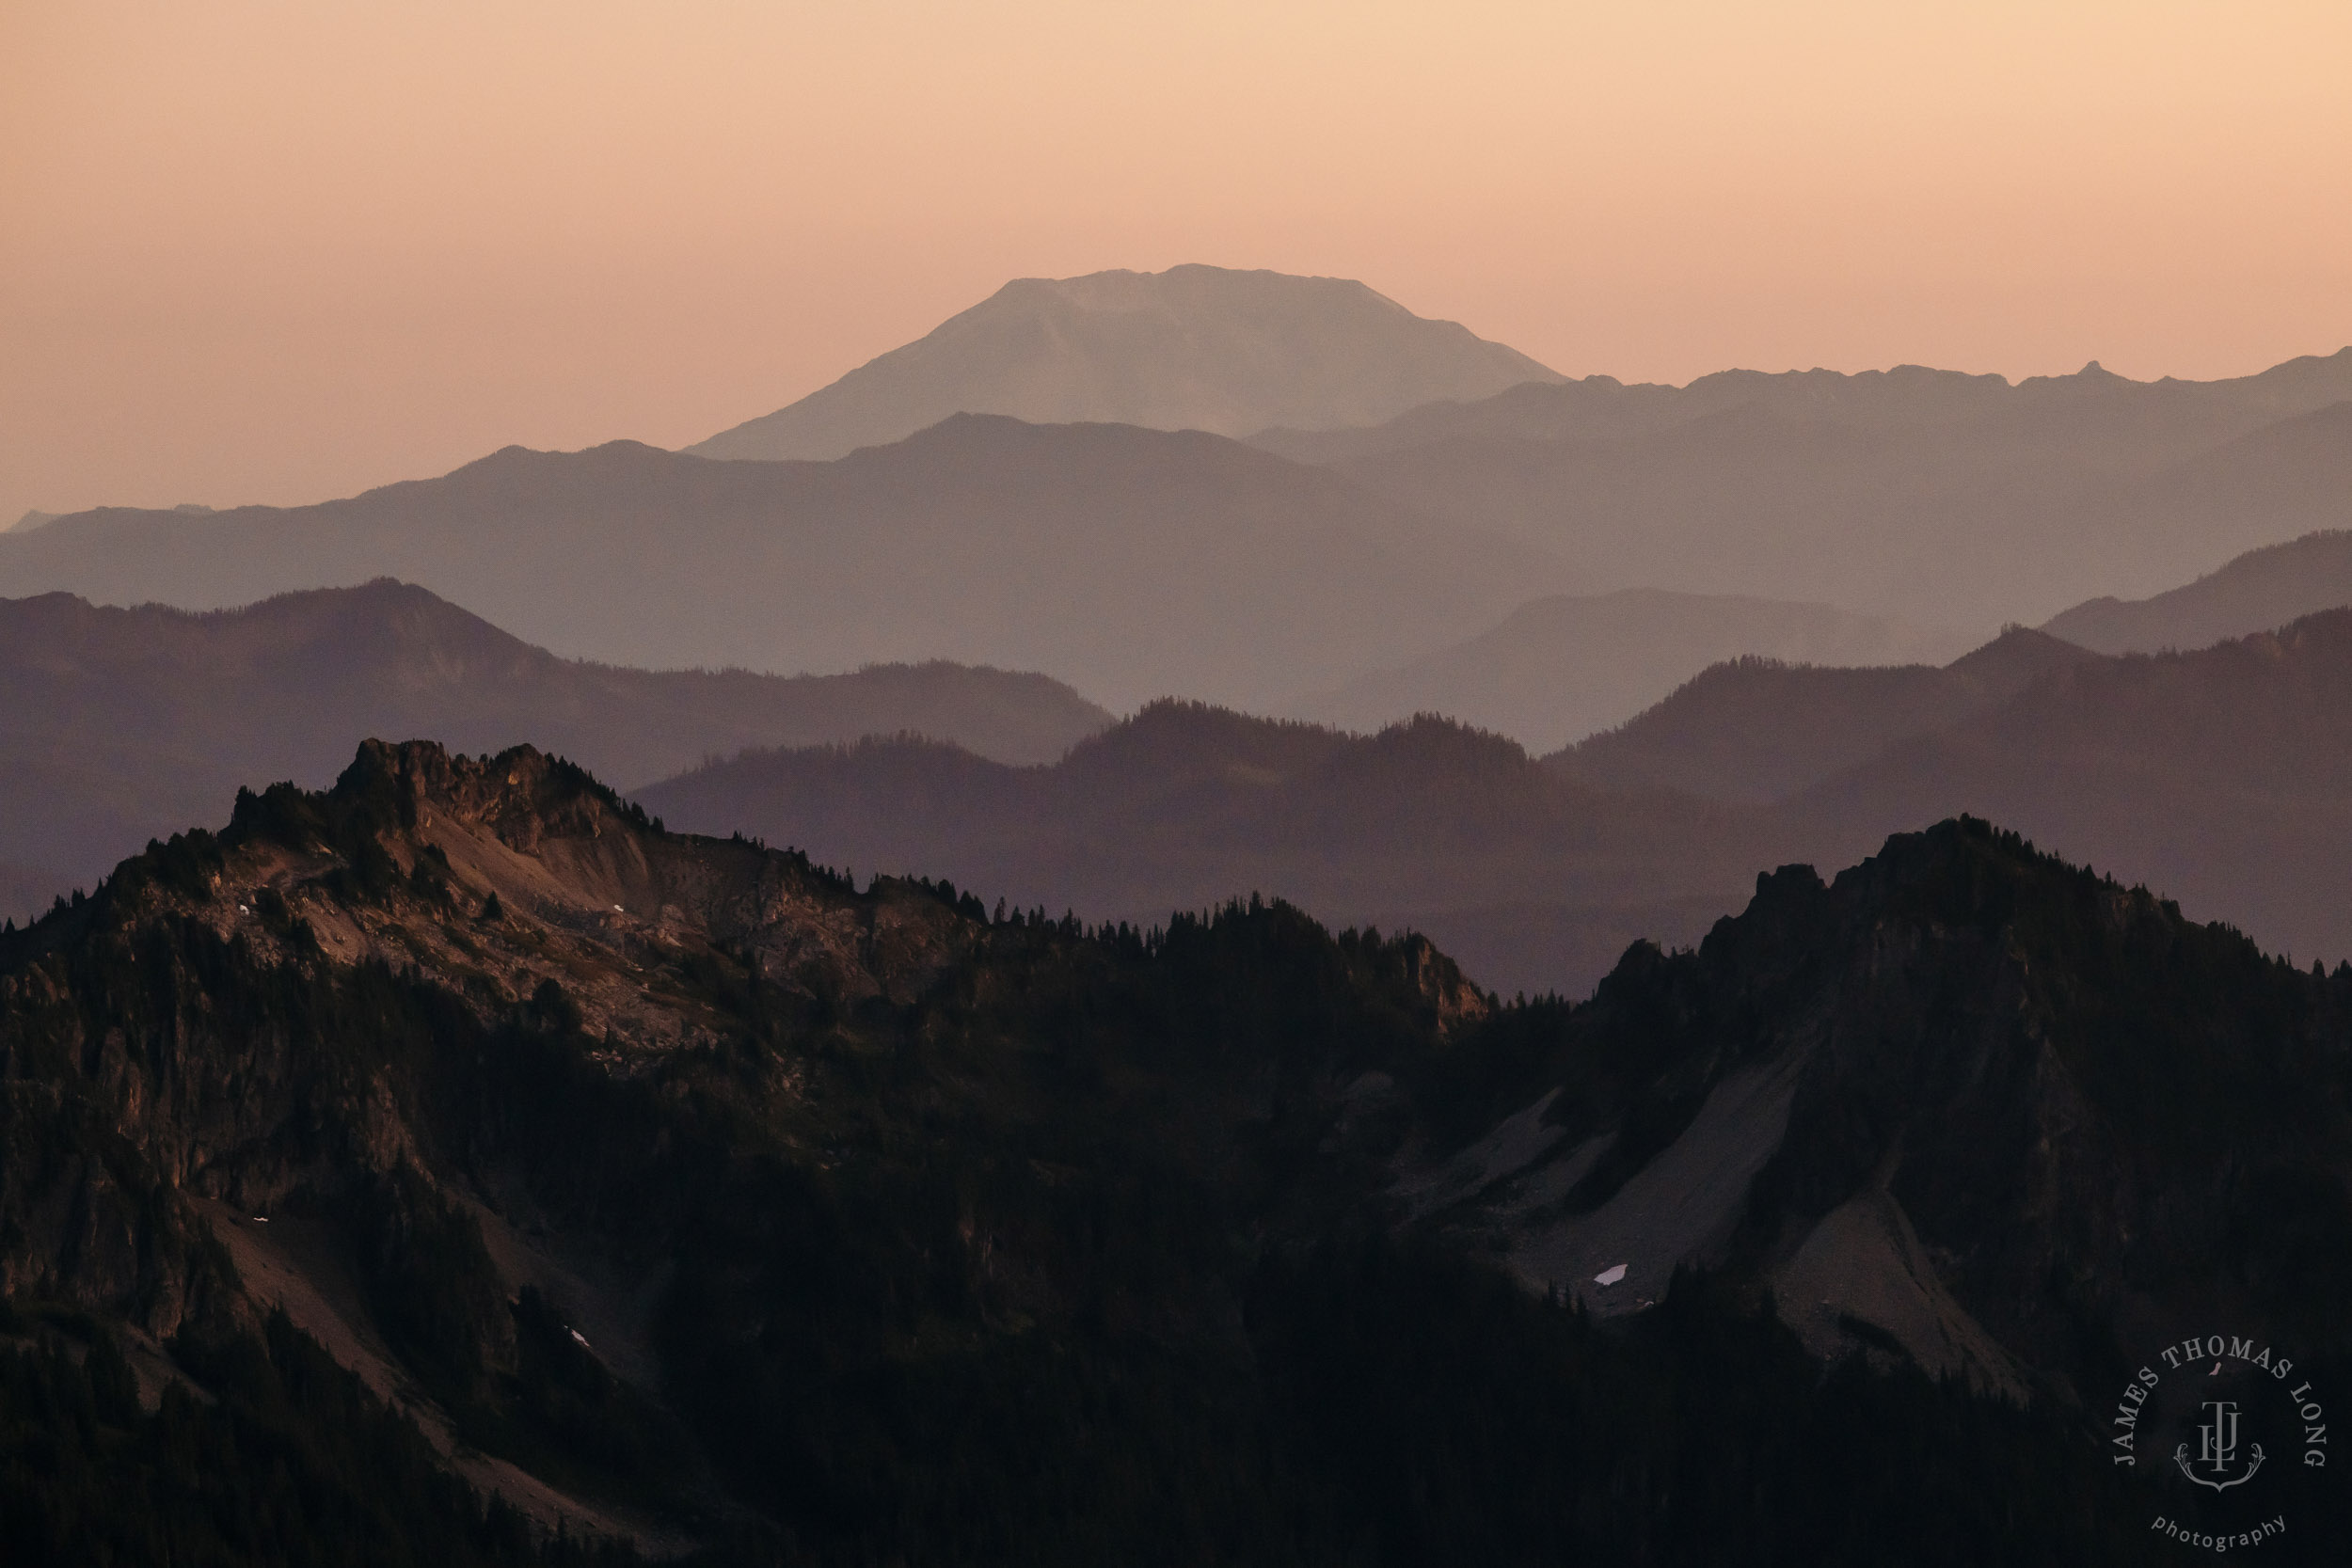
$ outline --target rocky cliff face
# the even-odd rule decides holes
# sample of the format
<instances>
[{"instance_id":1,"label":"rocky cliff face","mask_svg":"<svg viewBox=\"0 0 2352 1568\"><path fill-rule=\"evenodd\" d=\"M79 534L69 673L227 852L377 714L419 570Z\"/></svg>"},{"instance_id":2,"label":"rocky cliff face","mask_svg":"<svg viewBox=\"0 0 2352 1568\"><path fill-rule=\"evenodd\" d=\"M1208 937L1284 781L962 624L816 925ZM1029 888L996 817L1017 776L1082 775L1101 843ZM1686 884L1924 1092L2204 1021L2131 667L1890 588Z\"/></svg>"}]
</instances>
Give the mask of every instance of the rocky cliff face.
<instances>
[{"instance_id":1,"label":"rocky cliff face","mask_svg":"<svg viewBox=\"0 0 2352 1568\"><path fill-rule=\"evenodd\" d=\"M1894 1342L1922 1366L2016 1394L2095 1402L2117 1359L2198 1321L2243 1322L2340 1354L2345 1257L2352 1256L2351 971L2301 974L2224 927L2191 925L2170 905L2036 854L2014 837L1965 820L1903 837L1827 886L1802 865L1759 879L1756 901L1688 953L1635 948L1589 1006L1564 1019L1546 1063L1518 1081L1527 1107L1451 1165L1425 1165L1406 1180L1418 1210L1491 1238L1530 1282L1567 1287L1605 1315L1636 1311L1663 1295L1677 1266L1725 1268L1770 1294L1783 1318L1823 1354Z\"/></svg>"},{"instance_id":2,"label":"rocky cliff face","mask_svg":"<svg viewBox=\"0 0 2352 1568\"><path fill-rule=\"evenodd\" d=\"M0 1274L9 1291L65 1296L170 1335L209 1271L176 1200L183 1194L256 1214L372 1178L411 1177L429 1192L471 1151L447 1142L465 1126L434 1100L448 1064L401 1049L420 997L453 1015L434 1022L479 1048L517 1011L585 1041L597 1076L627 1083L717 1047L732 1028L723 1004L694 980L707 967L805 1006L906 1005L972 951L973 923L926 893L865 896L797 856L663 834L576 768L526 748L489 759L370 741L332 794L310 797L286 785L241 797L227 832L180 837L129 865L98 895L15 937L1 991L9 1086L18 1088L9 1239ZM80 1147L61 1162L40 1157L64 1122Z\"/></svg>"}]
</instances>

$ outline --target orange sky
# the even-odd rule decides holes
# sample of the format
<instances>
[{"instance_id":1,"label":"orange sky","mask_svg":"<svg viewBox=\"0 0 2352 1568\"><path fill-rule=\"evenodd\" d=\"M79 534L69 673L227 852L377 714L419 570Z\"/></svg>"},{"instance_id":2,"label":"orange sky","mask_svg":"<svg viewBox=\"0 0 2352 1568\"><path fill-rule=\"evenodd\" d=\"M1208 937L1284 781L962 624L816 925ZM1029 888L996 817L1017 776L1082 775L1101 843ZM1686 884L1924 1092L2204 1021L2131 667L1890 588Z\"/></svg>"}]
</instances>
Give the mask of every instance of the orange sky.
<instances>
[{"instance_id":1,"label":"orange sky","mask_svg":"<svg viewBox=\"0 0 2352 1568\"><path fill-rule=\"evenodd\" d=\"M2352 3L790 3L701 0L0 0L0 523L28 507L310 499L442 470L509 442L571 448L621 435L677 445L789 401L1019 277L1197 261L1359 277L1422 314L1455 318L1568 372L1679 380L1724 366L1868 368L1909 360L2023 376L2101 360L2134 376L2234 374L2352 340Z\"/></svg>"}]
</instances>

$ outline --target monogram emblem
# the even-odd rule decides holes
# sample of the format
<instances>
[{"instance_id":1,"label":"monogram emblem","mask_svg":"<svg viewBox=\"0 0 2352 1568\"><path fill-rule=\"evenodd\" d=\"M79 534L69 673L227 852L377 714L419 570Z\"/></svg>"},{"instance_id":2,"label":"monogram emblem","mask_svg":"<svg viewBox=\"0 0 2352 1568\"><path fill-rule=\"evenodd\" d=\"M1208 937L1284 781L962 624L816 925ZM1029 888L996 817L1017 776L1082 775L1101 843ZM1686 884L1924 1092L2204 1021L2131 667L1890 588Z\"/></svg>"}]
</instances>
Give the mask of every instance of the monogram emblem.
<instances>
[{"instance_id":1,"label":"monogram emblem","mask_svg":"<svg viewBox=\"0 0 2352 1568\"><path fill-rule=\"evenodd\" d=\"M2234 1401L2207 1401L2201 1406L2208 1419L2199 1425L2200 1444L2198 1456L2192 1463L2185 1441L2177 1446L2174 1457L2182 1473L2195 1484L2221 1491L2242 1484L2259 1470L2265 1457L2259 1442L2249 1446L2250 1459L2238 1470L2240 1408Z\"/></svg>"}]
</instances>

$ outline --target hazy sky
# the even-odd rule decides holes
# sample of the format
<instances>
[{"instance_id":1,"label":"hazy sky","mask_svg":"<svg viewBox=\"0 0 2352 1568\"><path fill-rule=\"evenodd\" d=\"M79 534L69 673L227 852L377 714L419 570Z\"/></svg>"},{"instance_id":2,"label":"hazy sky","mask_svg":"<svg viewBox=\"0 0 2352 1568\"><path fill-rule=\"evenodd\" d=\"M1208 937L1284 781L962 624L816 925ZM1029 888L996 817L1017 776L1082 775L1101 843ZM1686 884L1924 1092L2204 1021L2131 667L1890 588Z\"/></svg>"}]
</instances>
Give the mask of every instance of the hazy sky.
<instances>
[{"instance_id":1,"label":"hazy sky","mask_svg":"<svg viewBox=\"0 0 2352 1568\"><path fill-rule=\"evenodd\" d=\"M310 499L443 470L507 443L572 448L622 435L675 446L783 404L1020 277L1200 261L1346 276L1573 372L1679 381L1724 366L1871 368L1908 360L2023 376L2102 361L2127 375L2229 375L2352 341L2352 2L1921 3L1241 3L724 4L723 0L0 0L0 524L30 506Z\"/></svg>"}]
</instances>

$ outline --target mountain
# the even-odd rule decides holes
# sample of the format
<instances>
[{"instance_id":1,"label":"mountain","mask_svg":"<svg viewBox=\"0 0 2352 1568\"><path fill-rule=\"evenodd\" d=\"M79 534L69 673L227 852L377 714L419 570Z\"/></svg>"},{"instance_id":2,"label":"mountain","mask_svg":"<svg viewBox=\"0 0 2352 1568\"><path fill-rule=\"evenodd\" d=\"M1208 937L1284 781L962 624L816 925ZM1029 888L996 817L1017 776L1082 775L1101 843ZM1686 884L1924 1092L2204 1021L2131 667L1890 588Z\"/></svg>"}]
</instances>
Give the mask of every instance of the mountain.
<instances>
[{"instance_id":1,"label":"mountain","mask_svg":"<svg viewBox=\"0 0 2352 1568\"><path fill-rule=\"evenodd\" d=\"M1240 437L1279 424L1314 429L1374 423L1436 400L1481 399L1524 381L1559 381L1557 373L1507 347L1478 339L1458 324L1425 320L1356 281L1184 264L1157 274L1112 270L1066 279L1020 278L916 341L872 360L814 394L686 449L698 455L733 459L833 459L863 447L894 443L958 413L1003 414L1035 423L1122 423L1165 430L1197 429Z\"/></svg>"},{"instance_id":2,"label":"mountain","mask_svg":"<svg viewBox=\"0 0 2352 1568\"><path fill-rule=\"evenodd\" d=\"M526 738L634 784L754 744L813 744L910 732L936 736L1013 763L1052 760L1111 716L1048 678L944 664L873 667L850 674L789 679L739 673L658 673L563 661L417 588L384 579L357 588L288 594L237 610L198 614L153 606L105 610L63 594L0 602L0 679L12 697L0 713L0 858L24 866L0 884L0 912L20 915L96 877L151 836L167 834L250 777L326 784L369 734L432 731L463 750L494 752Z\"/></svg>"},{"instance_id":3,"label":"mountain","mask_svg":"<svg viewBox=\"0 0 2352 1568\"><path fill-rule=\"evenodd\" d=\"M1692 940L1740 898L1751 866L1772 851L1748 813L1674 798L1617 796L1561 776L1504 738L1429 717L1365 737L1183 703L1160 702L1083 743L1050 768L1011 768L934 742L872 741L847 748L750 751L638 792L645 808L698 832L743 832L802 847L827 863L896 873L924 867L1055 912L1073 908L1090 920L1152 921L1172 908L1201 909L1253 889L1284 898L1334 924L1406 925L1432 935L1483 984L1508 990L1585 990L1637 936Z\"/></svg>"},{"instance_id":4,"label":"mountain","mask_svg":"<svg viewBox=\"0 0 2352 1568\"><path fill-rule=\"evenodd\" d=\"M2352 802L2352 610L2194 654L2110 658L2018 629L1944 669L1806 670L1741 662L1709 671L1627 726L1538 763L1509 740L1429 717L1365 737L1176 704L1155 705L1043 768L1008 768L939 745L906 743L746 753L644 789L639 798L672 822L803 846L823 860L893 871L928 865L1031 905L1133 921L1258 887L1336 923L1401 924L1432 935L1483 984L1509 992L1583 994L1634 939L1687 946L1738 905L1753 864L1849 863L1906 823L1966 814L2014 823L2036 841L2178 901L2201 918L2232 918L2272 950L2332 961L2352 956L2352 923L2337 892L2352 879L2342 830Z\"/></svg>"},{"instance_id":5,"label":"mountain","mask_svg":"<svg viewBox=\"0 0 2352 1568\"><path fill-rule=\"evenodd\" d=\"M2201 648L2224 640L2280 626L2315 611L2352 604L2352 531L2332 530L2243 554L2189 584L2135 602L2102 596L2080 604L2052 619L2042 628L2051 634L2108 654Z\"/></svg>"},{"instance_id":6,"label":"mountain","mask_svg":"<svg viewBox=\"0 0 2352 1568\"><path fill-rule=\"evenodd\" d=\"M1834 882L1785 868L1692 954L1634 948L1589 1004L1499 1005L1422 941L1341 934L1254 899L1146 931L987 913L985 893L882 879L863 891L790 852L661 832L579 770L522 748L489 759L370 742L330 793L241 794L228 830L159 843L83 900L0 941L0 1502L26 1560L626 1564L647 1553L721 1563L1529 1563L1556 1560L1885 1562L2140 1562L2152 1515L2220 1530L2237 1508L2294 1521L2265 1560L2329 1561L2346 1517L2294 1415L2352 1368L2340 1302L2352 1246L2352 971L2318 977L1972 822L1902 837ZM2164 1462L2201 1397L2233 1397L2276 1463L2235 1496L2200 1493ZM2162 1357L2216 1322L2246 1339L2221 1382ZM2111 1407L2127 1386L2140 1462L2122 1467Z\"/></svg>"},{"instance_id":7,"label":"mountain","mask_svg":"<svg viewBox=\"0 0 2352 1568\"><path fill-rule=\"evenodd\" d=\"M1508 441L1606 440L1656 434L1745 408L1850 429L1897 431L1939 427L2026 439L2042 454L2086 454L2104 467L2135 467L2174 436L2219 424L2231 431L2224 440L2352 400L2352 346L2331 356L2304 356L2249 376L2198 383L2169 377L2151 383L2131 382L2092 361L2074 375L2007 378L1911 365L1849 374L1821 369L1778 372L1733 370L1704 375L1682 387L1652 383L1627 384L1606 375L1517 386L1480 402L1463 400L1411 409L1382 424L1323 431L1269 429L1253 442L1305 461L1330 464L1459 438Z\"/></svg>"},{"instance_id":8,"label":"mountain","mask_svg":"<svg viewBox=\"0 0 2352 1568\"><path fill-rule=\"evenodd\" d=\"M616 664L810 672L937 658L1044 672L1119 709L1172 691L1259 707L1470 634L1565 575L1561 564L1522 546L1433 523L1337 478L1213 436L1104 425L1033 426L999 417L960 416L906 441L826 464L722 463L621 442L567 455L510 449L438 479L395 484L345 500L291 509L246 507L200 516L112 509L76 515L26 536L0 535L0 594L70 592L101 602L220 608L298 588L354 585L387 574L419 584L543 648Z\"/></svg>"},{"instance_id":9,"label":"mountain","mask_svg":"<svg viewBox=\"0 0 2352 1568\"><path fill-rule=\"evenodd\" d=\"M1564 1038L1486 1101L1520 1109L1452 1163L1424 1165L1415 1204L1498 1250L1532 1283L1568 1288L1599 1315L1619 1316L1680 1287L1676 1270L1699 1266L1760 1275L1784 1319L1821 1353L1873 1344L1964 1382L2090 1408L2128 1457L2109 1416L2116 1396L2183 1314L2259 1324L2259 1342L2347 1349L2331 1294L2348 1275L2344 1254L2306 1250L2318 1233L2352 1230L2352 966L2323 975L2268 958L2233 928L2185 922L2174 906L2037 852L2018 837L1963 819L1897 838L1829 884L1802 864L1758 878L1754 901L1689 953L1637 949L1561 1027ZM2171 1445L2140 1433L2139 1463L2163 1465Z\"/></svg>"},{"instance_id":10,"label":"mountain","mask_svg":"<svg viewBox=\"0 0 2352 1568\"><path fill-rule=\"evenodd\" d=\"M2334 891L2352 872L2341 829L2352 809L2352 609L2313 615L2280 630L2183 654L2100 656L2020 629L1942 670L1805 670L1746 662L1712 669L1628 725L1545 760L1590 788L1661 790L1762 812L1757 858L1835 864L1865 852L1902 824L1966 813L2013 825L2039 844L2176 900L2201 917L2233 919L2269 949L2333 962L2352 955L2352 925Z\"/></svg>"},{"instance_id":11,"label":"mountain","mask_svg":"<svg viewBox=\"0 0 2352 1568\"><path fill-rule=\"evenodd\" d=\"M1813 600L1935 625L2032 624L2088 595L2153 594L2246 548L2346 523L2352 349L2231 381L2136 383L2099 369L2019 382L1911 367L1859 374L1724 372L1682 387L1624 386L1606 378L1514 388L1484 402L1431 406L1366 431L1261 435L1259 444L1301 461L1320 462L1375 492L1462 526L1504 531L1576 562L1586 593L1630 587Z\"/></svg>"},{"instance_id":12,"label":"mountain","mask_svg":"<svg viewBox=\"0 0 2352 1568\"><path fill-rule=\"evenodd\" d=\"M1719 660L1749 656L1810 663L1873 664L1948 652L1952 637L1877 618L1852 615L1825 605L1633 589L1598 596L1551 596L1523 605L1488 632L1391 670L1369 674L1292 705L1296 717L1368 732L1423 712L1439 713L1513 737L1532 750L1555 747L1629 720Z\"/></svg>"},{"instance_id":13,"label":"mountain","mask_svg":"<svg viewBox=\"0 0 2352 1568\"><path fill-rule=\"evenodd\" d=\"M2188 653L2080 659L1945 729L1893 744L1882 755L1816 785L1788 804L1795 857L1836 863L1839 847L1875 842L1878 823L1924 819L1941 809L1993 815L2056 850L2175 899L2201 918L2230 918L2271 950L2333 962L2352 954L2352 916L2339 895L2352 874L2352 847L2343 830L2352 807L2352 610L2326 611L2280 629Z\"/></svg>"},{"instance_id":14,"label":"mountain","mask_svg":"<svg viewBox=\"0 0 2352 1568\"><path fill-rule=\"evenodd\" d=\"M1897 741L1947 729L1974 712L2007 702L2038 679L2096 656L2044 633L2016 628L1941 668L1924 665L1858 668L1787 663L1772 658L1743 657L1710 667L1630 721L1544 759L1567 774L1605 787L1623 790L1664 788L1705 799L1754 803L1782 800L1877 755Z\"/></svg>"}]
</instances>

